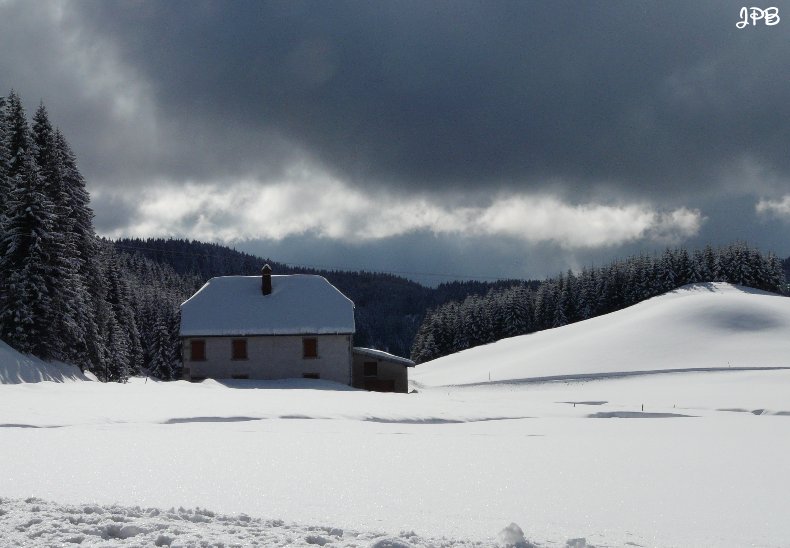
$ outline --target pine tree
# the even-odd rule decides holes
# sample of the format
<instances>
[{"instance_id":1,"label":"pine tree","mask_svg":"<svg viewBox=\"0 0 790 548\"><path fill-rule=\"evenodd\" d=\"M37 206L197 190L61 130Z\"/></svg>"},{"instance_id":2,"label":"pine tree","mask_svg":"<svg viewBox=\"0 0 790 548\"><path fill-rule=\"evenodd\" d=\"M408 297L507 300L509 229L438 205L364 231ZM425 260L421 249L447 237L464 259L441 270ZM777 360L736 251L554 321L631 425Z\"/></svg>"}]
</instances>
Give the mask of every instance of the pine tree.
<instances>
[{"instance_id":1,"label":"pine tree","mask_svg":"<svg viewBox=\"0 0 790 548\"><path fill-rule=\"evenodd\" d=\"M504 328L503 337L512 337L528 333L531 326L530 311L530 297L526 286L517 286L503 292L502 299L503 300Z\"/></svg>"},{"instance_id":2,"label":"pine tree","mask_svg":"<svg viewBox=\"0 0 790 548\"><path fill-rule=\"evenodd\" d=\"M5 98L0 96L0 233L2 233L3 221L6 199L10 192L10 186L8 178L8 173L10 157L7 142L6 119L6 102Z\"/></svg>"},{"instance_id":3,"label":"pine tree","mask_svg":"<svg viewBox=\"0 0 790 548\"><path fill-rule=\"evenodd\" d=\"M150 336L151 350L151 360L148 367L150 374L154 377L165 380L170 380L173 376L173 362L168 319L160 315L155 321L153 332Z\"/></svg>"},{"instance_id":4,"label":"pine tree","mask_svg":"<svg viewBox=\"0 0 790 548\"><path fill-rule=\"evenodd\" d=\"M169 355L171 363L171 375L170 379L178 379L182 378L182 348L180 334L181 317L180 308L176 308L170 316L170 320L168 325L168 329L170 346L170 351Z\"/></svg>"},{"instance_id":5,"label":"pine tree","mask_svg":"<svg viewBox=\"0 0 790 548\"><path fill-rule=\"evenodd\" d=\"M691 283L696 283L710 281L710 276L707 272L705 262L704 253L699 250L695 250L691 259Z\"/></svg>"},{"instance_id":6,"label":"pine tree","mask_svg":"<svg viewBox=\"0 0 790 548\"><path fill-rule=\"evenodd\" d=\"M597 269L588 269L585 267L579 277L579 309L580 319L584 320L590 318L595 314L598 298L596 291L597 281L595 273Z\"/></svg>"},{"instance_id":7,"label":"pine tree","mask_svg":"<svg viewBox=\"0 0 790 548\"><path fill-rule=\"evenodd\" d=\"M721 269L720 254L715 251L709 244L703 249L704 267L702 270L705 277L703 281L721 281L721 275L722 277Z\"/></svg>"},{"instance_id":8,"label":"pine tree","mask_svg":"<svg viewBox=\"0 0 790 548\"><path fill-rule=\"evenodd\" d=\"M683 248L676 253L675 271L676 269L676 281L677 287L691 283L694 276L693 271L692 262L687 250Z\"/></svg>"},{"instance_id":9,"label":"pine tree","mask_svg":"<svg viewBox=\"0 0 790 548\"><path fill-rule=\"evenodd\" d=\"M47 331L45 344L50 350L50 357L82 365L87 361L84 321L84 312L87 308L86 292L78 271L79 257L73 235L74 221L63 179L64 169L54 131L43 103L38 109L33 119L33 138L35 143L36 159L42 181L43 192L50 204L54 223L51 246L52 250L44 267L47 272L47 289L50 299L47 323L52 327Z\"/></svg>"},{"instance_id":10,"label":"pine tree","mask_svg":"<svg viewBox=\"0 0 790 548\"><path fill-rule=\"evenodd\" d=\"M3 275L0 290L0 337L20 351L30 353L44 359L52 358L54 350L48 337L51 302L49 291L51 272L48 267L52 254L56 253L57 243L54 234L54 217L51 212L53 207L43 192L43 184L34 157L33 144L28 138L12 157L13 172L12 189L6 203L6 216L4 230L0 240L0 271ZM19 104L18 114L25 115Z\"/></svg>"},{"instance_id":11,"label":"pine tree","mask_svg":"<svg viewBox=\"0 0 790 548\"><path fill-rule=\"evenodd\" d=\"M131 358L128 338L123 329L116 320L114 316L110 314L106 328L108 335L107 347L110 353L106 361L107 366L105 372L104 382L126 382L131 374L130 369Z\"/></svg>"},{"instance_id":12,"label":"pine tree","mask_svg":"<svg viewBox=\"0 0 790 548\"><path fill-rule=\"evenodd\" d=\"M143 350L138 328L131 302L131 295L128 284L122 273L117 255L112 245L106 244L103 251L105 272L104 276L107 281L107 287L106 300L110 306L112 319L106 324L108 345L109 359L116 363L110 367L122 376L117 380L126 380L126 376L139 374L143 365ZM119 329L118 333L114 333L113 329Z\"/></svg>"},{"instance_id":13,"label":"pine tree","mask_svg":"<svg viewBox=\"0 0 790 548\"><path fill-rule=\"evenodd\" d=\"M659 262L658 271L662 292L670 291L678 287L674 253L668 248L664 252Z\"/></svg>"},{"instance_id":14,"label":"pine tree","mask_svg":"<svg viewBox=\"0 0 790 548\"><path fill-rule=\"evenodd\" d=\"M551 328L561 327L569 323L566 313L568 309L568 299L569 295L567 291L567 284L562 274L560 274L556 283L552 284L551 299L553 314Z\"/></svg>"},{"instance_id":15,"label":"pine tree","mask_svg":"<svg viewBox=\"0 0 790 548\"><path fill-rule=\"evenodd\" d=\"M416 363L422 363L440 357L441 355L436 345L432 334L428 333L424 339L421 352L415 359Z\"/></svg>"},{"instance_id":16,"label":"pine tree","mask_svg":"<svg viewBox=\"0 0 790 548\"><path fill-rule=\"evenodd\" d=\"M77 272L80 283L79 290L85 295L80 299L89 305L80 310L81 314L79 322L83 326L85 349L78 349L78 355L84 354L76 364L86 367L90 366L98 370L104 368L107 355L107 339L103 337L99 326L103 323L101 317L106 314L108 305L104 299L107 292L106 282L103 278L101 264L102 258L93 226L93 213L89 204L89 198L84 179L77 166L76 158L62 133L56 129L55 140L63 171L62 176L63 185L72 221L70 226L72 243L77 257Z\"/></svg>"},{"instance_id":17,"label":"pine tree","mask_svg":"<svg viewBox=\"0 0 790 548\"><path fill-rule=\"evenodd\" d=\"M776 255L771 253L767 258L767 264L766 272L767 280L767 290L780 293L786 292L788 288L787 286L785 274L780 260Z\"/></svg>"}]
</instances>

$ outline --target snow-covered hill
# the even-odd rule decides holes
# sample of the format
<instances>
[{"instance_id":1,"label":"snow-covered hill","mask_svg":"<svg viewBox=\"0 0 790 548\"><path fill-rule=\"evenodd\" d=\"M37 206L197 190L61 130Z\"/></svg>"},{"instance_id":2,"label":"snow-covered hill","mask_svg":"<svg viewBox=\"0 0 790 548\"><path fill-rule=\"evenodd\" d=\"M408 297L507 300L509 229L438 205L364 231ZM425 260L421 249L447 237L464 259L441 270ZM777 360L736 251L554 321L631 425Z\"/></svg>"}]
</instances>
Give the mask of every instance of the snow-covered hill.
<instances>
[{"instance_id":1,"label":"snow-covered hill","mask_svg":"<svg viewBox=\"0 0 790 548\"><path fill-rule=\"evenodd\" d=\"M59 382L97 380L93 376L84 374L75 366L58 362L52 363L45 362L33 356L22 354L17 351L4 342L0 340L0 384L13 384L46 381Z\"/></svg>"},{"instance_id":2,"label":"snow-covered hill","mask_svg":"<svg viewBox=\"0 0 790 548\"><path fill-rule=\"evenodd\" d=\"M790 367L790 298L726 283L705 283L688 285L620 311L563 327L503 340L421 364L410 377L418 383L433 386L572 376L603 376L616 373L719 368Z\"/></svg>"}]
</instances>

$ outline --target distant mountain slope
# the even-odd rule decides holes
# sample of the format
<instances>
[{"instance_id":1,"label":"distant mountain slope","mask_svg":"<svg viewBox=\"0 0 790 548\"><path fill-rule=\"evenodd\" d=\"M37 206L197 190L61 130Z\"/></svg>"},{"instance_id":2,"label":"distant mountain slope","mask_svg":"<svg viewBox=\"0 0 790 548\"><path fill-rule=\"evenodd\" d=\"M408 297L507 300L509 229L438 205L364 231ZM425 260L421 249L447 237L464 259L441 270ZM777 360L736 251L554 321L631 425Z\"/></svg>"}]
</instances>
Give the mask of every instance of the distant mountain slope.
<instances>
[{"instance_id":1,"label":"distant mountain slope","mask_svg":"<svg viewBox=\"0 0 790 548\"><path fill-rule=\"evenodd\" d=\"M568 376L605 375L614 373L703 368L754 367L790 367L790 298L727 283L704 283L688 285L622 310L566 326L503 340L418 365L411 377L416 382L431 385L470 384L490 381L500 381Z\"/></svg>"},{"instance_id":2,"label":"distant mountain slope","mask_svg":"<svg viewBox=\"0 0 790 548\"><path fill-rule=\"evenodd\" d=\"M86 380L97 380L92 375L83 373L75 366L59 363L47 363L35 357L19 353L4 342L0 340L0 384L13 384L45 381L62 382Z\"/></svg>"},{"instance_id":3,"label":"distant mountain slope","mask_svg":"<svg viewBox=\"0 0 790 548\"><path fill-rule=\"evenodd\" d=\"M205 281L212 277L228 275L257 275L266 261L272 266L274 274L308 273L324 276L354 302L357 331L355 337L355 345L382 349L401 356L409 356L416 331L428 310L451 300L462 300L470 295L484 295L493 288L508 287L521 282L513 281L484 282L472 281L442 283L437 288L429 288L402 277L390 274L360 271L353 272L295 267L266 258L258 257L217 244L173 239L121 239L114 242L118 251L129 254L137 253L156 262L169 265L180 275L196 275Z\"/></svg>"}]
</instances>

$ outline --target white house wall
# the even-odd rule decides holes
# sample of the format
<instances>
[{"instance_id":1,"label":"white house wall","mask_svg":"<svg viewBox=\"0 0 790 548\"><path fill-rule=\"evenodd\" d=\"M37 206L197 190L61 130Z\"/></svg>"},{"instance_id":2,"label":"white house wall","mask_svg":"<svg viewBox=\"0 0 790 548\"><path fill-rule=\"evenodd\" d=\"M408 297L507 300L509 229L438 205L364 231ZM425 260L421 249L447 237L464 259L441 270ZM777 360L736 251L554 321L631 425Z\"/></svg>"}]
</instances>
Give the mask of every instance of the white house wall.
<instances>
[{"instance_id":1,"label":"white house wall","mask_svg":"<svg viewBox=\"0 0 790 548\"><path fill-rule=\"evenodd\" d=\"M321 379L347 384L351 383L351 352L352 344L350 335L278 335L272 336L226 337L204 337L185 338L183 351L185 372L185 378L228 378L246 376L251 379L262 379L267 380L293 378L301 378L305 374L319 373ZM232 360L232 340L247 339L247 360ZM205 341L205 361L191 361L191 343L192 339ZM317 339L317 358L303 358L303 340L306 337Z\"/></svg>"}]
</instances>

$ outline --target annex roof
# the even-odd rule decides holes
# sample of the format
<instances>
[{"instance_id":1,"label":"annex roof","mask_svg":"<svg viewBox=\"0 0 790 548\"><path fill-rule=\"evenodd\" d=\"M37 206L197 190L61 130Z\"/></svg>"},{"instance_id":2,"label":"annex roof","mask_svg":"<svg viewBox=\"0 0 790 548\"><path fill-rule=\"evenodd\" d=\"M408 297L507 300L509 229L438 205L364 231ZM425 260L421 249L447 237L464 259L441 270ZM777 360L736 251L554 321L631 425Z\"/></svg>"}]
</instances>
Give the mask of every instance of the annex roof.
<instances>
[{"instance_id":1,"label":"annex roof","mask_svg":"<svg viewBox=\"0 0 790 548\"><path fill-rule=\"evenodd\" d=\"M388 361L411 367L415 367L415 362L409 359L388 353L380 350L361 347L353 347L353 353L369 357Z\"/></svg>"},{"instance_id":2,"label":"annex roof","mask_svg":"<svg viewBox=\"0 0 790 548\"><path fill-rule=\"evenodd\" d=\"M229 276L212 278L197 292L181 305L181 336L223 336L301 334L350 334L355 332L354 303L320 275L272 275L272 294L264 296L261 291L261 276Z\"/></svg>"}]
</instances>

